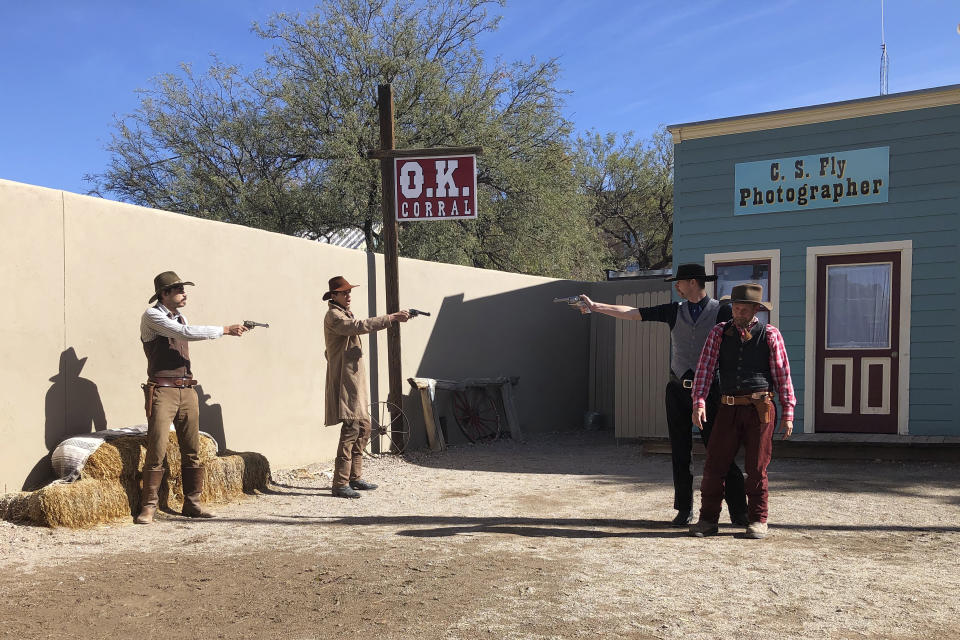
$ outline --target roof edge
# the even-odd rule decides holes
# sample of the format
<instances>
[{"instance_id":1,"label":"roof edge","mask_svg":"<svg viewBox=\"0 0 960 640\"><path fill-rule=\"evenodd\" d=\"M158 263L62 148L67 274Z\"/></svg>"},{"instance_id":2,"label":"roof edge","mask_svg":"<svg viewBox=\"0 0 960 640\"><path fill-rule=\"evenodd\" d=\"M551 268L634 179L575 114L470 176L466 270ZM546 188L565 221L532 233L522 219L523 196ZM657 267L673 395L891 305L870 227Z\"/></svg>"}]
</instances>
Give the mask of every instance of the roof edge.
<instances>
[{"instance_id":1,"label":"roof edge","mask_svg":"<svg viewBox=\"0 0 960 640\"><path fill-rule=\"evenodd\" d=\"M667 126L675 145L687 140L712 137L810 124L943 106L960 104L960 84L944 86L919 90L781 110L703 121L672 125Z\"/></svg>"}]
</instances>

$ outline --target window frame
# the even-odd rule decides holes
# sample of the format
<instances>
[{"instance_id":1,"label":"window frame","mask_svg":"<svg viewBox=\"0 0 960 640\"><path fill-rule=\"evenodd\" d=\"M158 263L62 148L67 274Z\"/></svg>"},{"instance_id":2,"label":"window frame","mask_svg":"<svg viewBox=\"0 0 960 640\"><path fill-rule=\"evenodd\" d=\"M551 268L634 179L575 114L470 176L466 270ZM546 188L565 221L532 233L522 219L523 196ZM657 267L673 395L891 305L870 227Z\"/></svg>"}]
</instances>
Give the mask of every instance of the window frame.
<instances>
[{"instance_id":1,"label":"window frame","mask_svg":"<svg viewBox=\"0 0 960 640\"><path fill-rule=\"evenodd\" d=\"M745 251L704 254L704 265L707 273L712 275L716 274L716 265L734 265L751 264L763 261L769 262L770 274L770 281L769 290L766 295L772 307L769 320L772 325L779 328L780 276L780 249L776 249ZM716 297L716 282L707 282L707 292L712 297Z\"/></svg>"}]
</instances>

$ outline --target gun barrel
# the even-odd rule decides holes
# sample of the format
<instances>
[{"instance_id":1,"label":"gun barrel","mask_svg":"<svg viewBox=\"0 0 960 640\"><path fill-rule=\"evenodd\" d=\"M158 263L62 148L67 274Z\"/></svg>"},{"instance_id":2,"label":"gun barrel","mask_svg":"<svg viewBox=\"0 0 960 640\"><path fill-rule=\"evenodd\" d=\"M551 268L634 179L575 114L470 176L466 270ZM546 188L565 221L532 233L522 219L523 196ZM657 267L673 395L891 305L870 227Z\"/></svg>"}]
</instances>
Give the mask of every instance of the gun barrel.
<instances>
[{"instance_id":1,"label":"gun barrel","mask_svg":"<svg viewBox=\"0 0 960 640\"><path fill-rule=\"evenodd\" d=\"M590 310L579 296L561 297L552 300L556 303L565 303L572 307L580 309L585 314L591 314Z\"/></svg>"}]
</instances>

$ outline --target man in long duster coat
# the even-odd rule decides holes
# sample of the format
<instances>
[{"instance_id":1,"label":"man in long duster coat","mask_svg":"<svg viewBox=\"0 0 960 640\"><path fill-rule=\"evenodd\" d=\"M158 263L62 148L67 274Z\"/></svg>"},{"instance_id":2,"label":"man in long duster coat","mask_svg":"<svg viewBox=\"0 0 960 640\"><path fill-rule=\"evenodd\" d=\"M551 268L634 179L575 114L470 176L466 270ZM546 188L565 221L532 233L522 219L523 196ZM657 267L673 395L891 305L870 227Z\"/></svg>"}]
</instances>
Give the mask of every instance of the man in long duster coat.
<instances>
[{"instance_id":1,"label":"man in long duster coat","mask_svg":"<svg viewBox=\"0 0 960 640\"><path fill-rule=\"evenodd\" d=\"M410 316L407 310L362 320L356 319L349 308L352 285L341 275L329 280L329 290L322 298L329 301L329 308L324 319L324 331L327 365L325 397L325 425L342 424L335 464L332 493L336 496L350 498L361 497L357 490L373 490L378 486L362 479L362 452L370 437L371 427L368 405L367 375L359 336L387 328L394 322L405 322Z\"/></svg>"}]
</instances>

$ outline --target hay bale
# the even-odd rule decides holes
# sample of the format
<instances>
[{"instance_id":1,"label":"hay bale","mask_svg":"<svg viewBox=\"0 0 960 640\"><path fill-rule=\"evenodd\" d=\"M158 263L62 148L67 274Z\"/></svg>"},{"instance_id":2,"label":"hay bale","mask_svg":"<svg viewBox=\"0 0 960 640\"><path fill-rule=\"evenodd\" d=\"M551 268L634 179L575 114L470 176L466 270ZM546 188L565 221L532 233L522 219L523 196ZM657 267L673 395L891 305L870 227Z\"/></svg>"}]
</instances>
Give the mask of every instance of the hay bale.
<instances>
[{"instance_id":1,"label":"hay bale","mask_svg":"<svg viewBox=\"0 0 960 640\"><path fill-rule=\"evenodd\" d=\"M268 460L257 452L231 452L227 455L216 457L204 464L204 489L201 495L201 501L208 503L228 503L246 494L254 494L258 491L265 491L270 480L270 469ZM174 511L181 511L183 502L183 488L181 475L178 473L165 475L165 480L161 488L160 505Z\"/></svg>"},{"instance_id":2,"label":"hay bale","mask_svg":"<svg viewBox=\"0 0 960 640\"><path fill-rule=\"evenodd\" d=\"M30 522L53 527L86 528L99 524L130 518L139 501L139 484L128 477L120 479L82 479L72 483L55 483L34 492L30 499Z\"/></svg>"},{"instance_id":3,"label":"hay bale","mask_svg":"<svg viewBox=\"0 0 960 640\"><path fill-rule=\"evenodd\" d=\"M126 436L103 443L96 451L89 456L81 472L81 478L95 478L100 479L125 477L130 478L139 478L145 458L147 442L147 435L140 436ZM181 459L176 432L170 431L167 450L167 467L179 475ZM214 460L217 453L216 442L205 436L201 436L198 454L202 465Z\"/></svg>"},{"instance_id":4,"label":"hay bale","mask_svg":"<svg viewBox=\"0 0 960 640\"><path fill-rule=\"evenodd\" d=\"M131 519L138 512L142 469L146 443L146 436L128 436L104 443L89 457L78 481L72 483L56 482L36 491L0 495L0 518L10 521L25 522L52 527L87 528L99 524ZM200 459L205 471L203 501L211 503L228 503L244 495L266 490L270 477L269 461L260 454L252 452L232 452L223 456L215 456L215 443L201 436ZM179 450L175 433L171 431L166 463L169 467L160 488L159 502L160 508L178 512L182 509L183 495Z\"/></svg>"},{"instance_id":5,"label":"hay bale","mask_svg":"<svg viewBox=\"0 0 960 640\"><path fill-rule=\"evenodd\" d=\"M0 518L7 521L16 522L30 522L29 513L29 499L32 492L16 492L0 496Z\"/></svg>"},{"instance_id":6,"label":"hay bale","mask_svg":"<svg viewBox=\"0 0 960 640\"><path fill-rule=\"evenodd\" d=\"M146 452L146 436L126 436L102 444L88 457L80 474L81 478L92 479L113 479L138 477L144 461Z\"/></svg>"}]
</instances>

